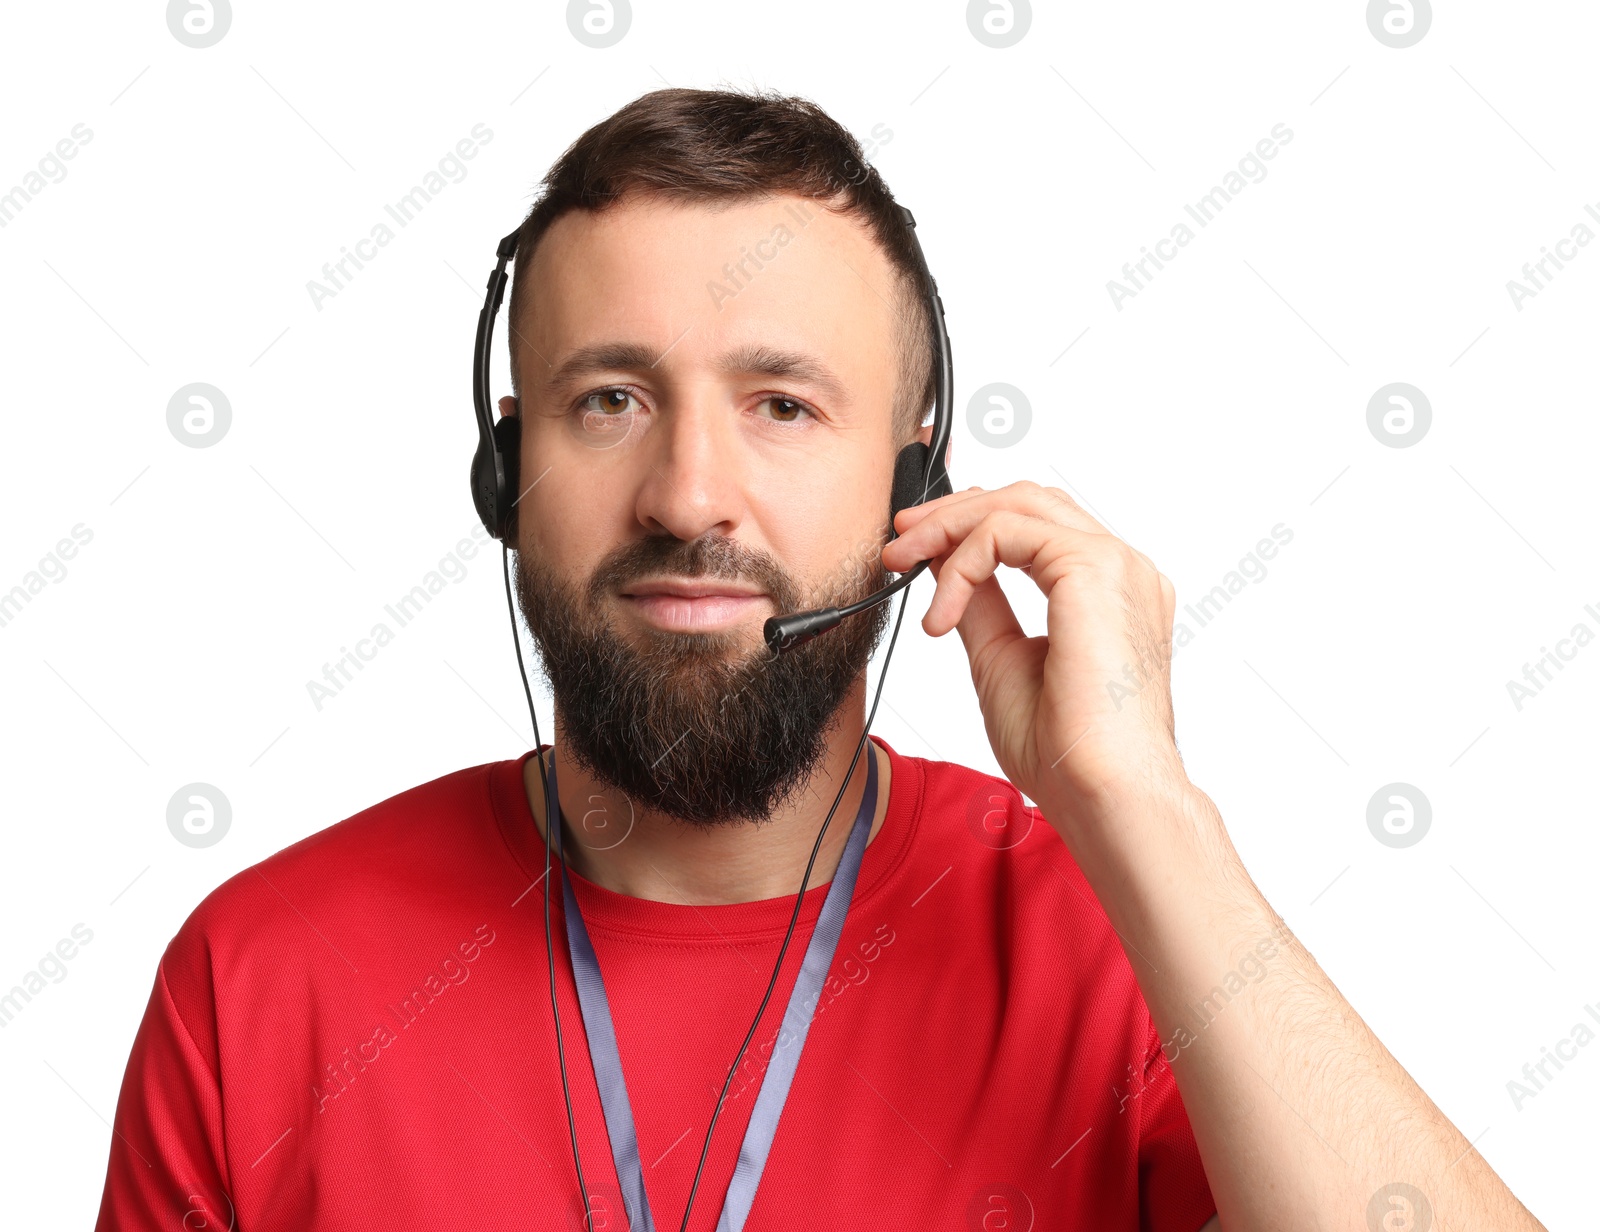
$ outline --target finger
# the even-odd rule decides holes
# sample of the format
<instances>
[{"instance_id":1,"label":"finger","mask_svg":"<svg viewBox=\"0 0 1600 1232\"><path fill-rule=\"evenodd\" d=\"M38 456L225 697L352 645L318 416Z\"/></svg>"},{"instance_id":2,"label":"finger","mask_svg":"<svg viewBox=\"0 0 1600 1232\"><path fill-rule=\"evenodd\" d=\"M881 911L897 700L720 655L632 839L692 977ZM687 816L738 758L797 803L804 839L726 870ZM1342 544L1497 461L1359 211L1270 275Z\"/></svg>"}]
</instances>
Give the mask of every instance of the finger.
<instances>
[{"instance_id":1,"label":"finger","mask_svg":"<svg viewBox=\"0 0 1600 1232\"><path fill-rule=\"evenodd\" d=\"M957 627L970 662L975 671L998 646L1026 636L1005 593L996 577L990 576L975 587Z\"/></svg>"},{"instance_id":2,"label":"finger","mask_svg":"<svg viewBox=\"0 0 1600 1232\"><path fill-rule=\"evenodd\" d=\"M1110 538L1093 519L1073 513L1050 491L1028 480L1000 490L980 492L933 510L904 531L883 550L883 563L887 569L897 572L907 570L917 562L948 551L988 514L1002 511L1019 512L1049 524Z\"/></svg>"},{"instance_id":3,"label":"finger","mask_svg":"<svg viewBox=\"0 0 1600 1232\"><path fill-rule=\"evenodd\" d=\"M996 490L973 489L902 511L895 519L896 530L903 538L915 526L924 522L930 514L939 514L960 507L973 523L984 514L995 509L1014 509L1062 525L1070 526L1089 533L1110 535L1108 531L1061 489L1044 487L1030 480L1021 480ZM906 562L908 566L921 557L912 557Z\"/></svg>"},{"instance_id":4,"label":"finger","mask_svg":"<svg viewBox=\"0 0 1600 1232\"><path fill-rule=\"evenodd\" d=\"M1058 507L1066 512L1068 524L1096 533L1109 535L1113 533L1087 510L1070 492L1063 488L1044 485L1040 490L1051 498Z\"/></svg>"},{"instance_id":5,"label":"finger","mask_svg":"<svg viewBox=\"0 0 1600 1232\"><path fill-rule=\"evenodd\" d=\"M981 486L975 485L959 492L955 492L907 507L896 514L893 523L897 531L902 531L937 508L946 507L950 504L984 491Z\"/></svg>"},{"instance_id":6,"label":"finger","mask_svg":"<svg viewBox=\"0 0 1600 1232\"><path fill-rule=\"evenodd\" d=\"M988 494L1000 499L999 503L1066 525L1071 525L1091 533L1110 534L1109 530L1095 518L1066 490L1024 479L1014 482L1001 489L994 490Z\"/></svg>"},{"instance_id":7,"label":"finger","mask_svg":"<svg viewBox=\"0 0 1600 1232\"><path fill-rule=\"evenodd\" d=\"M992 576L1000 564L1029 568L1030 576L1046 595L1055 580L1049 568L1066 552L1072 539L1084 537L1085 533L1010 510L991 512L958 538L941 545L934 554L949 553L941 568L935 593L922 623L929 636L941 636L959 623L977 587Z\"/></svg>"}]
</instances>

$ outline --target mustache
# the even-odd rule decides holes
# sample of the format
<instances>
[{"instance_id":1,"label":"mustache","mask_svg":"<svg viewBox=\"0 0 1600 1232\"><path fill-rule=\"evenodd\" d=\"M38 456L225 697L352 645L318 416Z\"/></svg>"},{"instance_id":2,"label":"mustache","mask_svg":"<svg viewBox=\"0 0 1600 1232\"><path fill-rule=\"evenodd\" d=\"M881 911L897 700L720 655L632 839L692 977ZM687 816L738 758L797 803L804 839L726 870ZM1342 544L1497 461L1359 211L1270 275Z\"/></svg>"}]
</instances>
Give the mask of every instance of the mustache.
<instances>
[{"instance_id":1,"label":"mustache","mask_svg":"<svg viewBox=\"0 0 1600 1232\"><path fill-rule=\"evenodd\" d=\"M799 606L800 590L779 562L769 553L740 544L726 535L702 535L692 540L683 540L671 535L653 535L624 544L607 556L594 571L587 587L590 604L596 603L631 582L665 573L683 577L752 582L770 595L780 610L792 610Z\"/></svg>"}]
</instances>

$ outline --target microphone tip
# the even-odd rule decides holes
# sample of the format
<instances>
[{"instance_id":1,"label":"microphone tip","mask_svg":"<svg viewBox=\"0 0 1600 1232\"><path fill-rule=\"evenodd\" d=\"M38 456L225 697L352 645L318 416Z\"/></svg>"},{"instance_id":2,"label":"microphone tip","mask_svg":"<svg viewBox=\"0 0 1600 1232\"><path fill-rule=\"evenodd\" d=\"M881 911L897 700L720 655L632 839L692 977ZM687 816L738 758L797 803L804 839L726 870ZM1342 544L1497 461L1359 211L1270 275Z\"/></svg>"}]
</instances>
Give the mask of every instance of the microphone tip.
<instances>
[{"instance_id":1,"label":"microphone tip","mask_svg":"<svg viewBox=\"0 0 1600 1232\"><path fill-rule=\"evenodd\" d=\"M826 608L819 610L769 618L764 624L763 635L767 645L776 655L804 643L838 625L843 618L838 608Z\"/></svg>"}]
</instances>

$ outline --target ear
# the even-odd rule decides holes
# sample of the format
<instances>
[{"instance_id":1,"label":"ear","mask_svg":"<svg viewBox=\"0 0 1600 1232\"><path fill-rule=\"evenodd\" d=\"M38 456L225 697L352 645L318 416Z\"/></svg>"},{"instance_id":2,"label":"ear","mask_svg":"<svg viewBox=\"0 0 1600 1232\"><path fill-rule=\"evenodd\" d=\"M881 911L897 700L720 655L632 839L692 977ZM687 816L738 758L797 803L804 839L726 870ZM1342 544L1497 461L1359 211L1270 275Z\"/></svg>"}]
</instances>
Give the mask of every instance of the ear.
<instances>
[{"instance_id":1,"label":"ear","mask_svg":"<svg viewBox=\"0 0 1600 1232\"><path fill-rule=\"evenodd\" d=\"M933 445L933 423L932 419L918 428L914 440L919 440L925 445ZM944 449L944 469L949 475L950 461L955 455L955 435L952 434Z\"/></svg>"},{"instance_id":2,"label":"ear","mask_svg":"<svg viewBox=\"0 0 1600 1232\"><path fill-rule=\"evenodd\" d=\"M510 395L504 395L498 401L498 406L502 417L513 416L517 415L519 411L517 397Z\"/></svg>"},{"instance_id":3,"label":"ear","mask_svg":"<svg viewBox=\"0 0 1600 1232\"><path fill-rule=\"evenodd\" d=\"M931 446L931 440L934 426L931 418L929 423L919 428L914 439L926 446ZM945 468L947 475L951 468L955 438L953 434L947 443L945 457Z\"/></svg>"}]
</instances>

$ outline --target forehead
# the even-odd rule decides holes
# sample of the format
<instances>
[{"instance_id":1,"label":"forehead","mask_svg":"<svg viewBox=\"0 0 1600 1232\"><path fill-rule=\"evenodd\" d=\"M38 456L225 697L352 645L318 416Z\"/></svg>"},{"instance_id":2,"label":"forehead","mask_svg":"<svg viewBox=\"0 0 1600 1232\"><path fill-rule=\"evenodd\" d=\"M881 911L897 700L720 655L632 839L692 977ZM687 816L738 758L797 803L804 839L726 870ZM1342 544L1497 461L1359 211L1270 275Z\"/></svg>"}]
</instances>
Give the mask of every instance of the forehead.
<instances>
[{"instance_id":1,"label":"forehead","mask_svg":"<svg viewBox=\"0 0 1600 1232\"><path fill-rule=\"evenodd\" d=\"M816 201L782 194L709 203L684 203L644 196L630 197L600 212L572 211L558 218L541 238L529 268L529 298L520 330L554 364L556 351L616 341L671 346L681 365L754 344L825 355L839 371L855 376L888 365L894 331L903 308L895 270L864 224L832 212Z\"/></svg>"}]
</instances>

